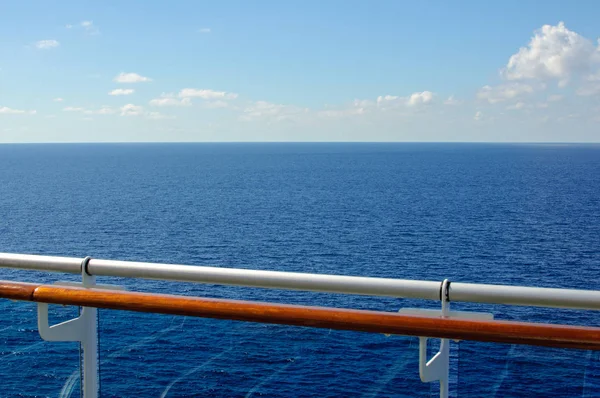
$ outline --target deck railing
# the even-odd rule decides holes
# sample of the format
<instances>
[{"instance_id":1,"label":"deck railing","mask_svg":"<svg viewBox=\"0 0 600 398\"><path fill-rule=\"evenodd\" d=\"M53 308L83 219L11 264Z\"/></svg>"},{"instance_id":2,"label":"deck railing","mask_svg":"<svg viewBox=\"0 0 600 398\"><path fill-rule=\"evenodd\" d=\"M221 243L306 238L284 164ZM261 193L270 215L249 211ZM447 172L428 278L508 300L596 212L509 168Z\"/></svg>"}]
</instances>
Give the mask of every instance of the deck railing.
<instances>
[{"instance_id":1,"label":"deck railing","mask_svg":"<svg viewBox=\"0 0 600 398\"><path fill-rule=\"evenodd\" d=\"M420 336L420 374L423 381L440 381L440 397L448 396L448 339L532 345L554 347L600 350L600 328L491 320L490 316L449 311L449 303L454 301L600 310L600 291L527 287L424 281L281 272L225 268L99 260L0 253L0 267L82 274L82 286L49 285L7 281L0 281L0 298L38 302L38 328L42 338L52 341L79 341L83 349L83 389L85 397L96 397L98 393L96 308L100 308L312 327L378 333ZM271 288L425 299L442 301L442 311L432 312L414 310L400 313L278 304L121 291L95 285L95 276L112 276ZM48 304L74 305L84 307L80 317L54 326L48 325ZM439 352L429 362L426 357L426 338L442 338Z\"/></svg>"}]
</instances>

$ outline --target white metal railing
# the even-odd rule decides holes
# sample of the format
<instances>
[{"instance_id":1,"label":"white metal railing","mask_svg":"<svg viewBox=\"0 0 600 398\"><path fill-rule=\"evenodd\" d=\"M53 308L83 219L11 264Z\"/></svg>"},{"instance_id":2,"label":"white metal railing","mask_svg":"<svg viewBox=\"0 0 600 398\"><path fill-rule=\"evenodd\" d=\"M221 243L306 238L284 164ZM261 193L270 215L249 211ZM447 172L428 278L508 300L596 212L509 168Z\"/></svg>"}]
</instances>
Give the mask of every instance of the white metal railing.
<instances>
[{"instance_id":1,"label":"white metal railing","mask_svg":"<svg viewBox=\"0 0 600 398\"><path fill-rule=\"evenodd\" d=\"M82 274L82 286L86 288L98 287L95 282L95 276L123 277L269 288L380 296L437 300L442 301L442 308L437 314L447 318L486 319L494 318L491 314L456 312L448 310L451 301L596 310L600 310L600 291L461 283L445 281L426 281L284 272L199 266L148 263L76 258L0 253L0 267L31 270ZM48 304L38 302L38 327L42 338L52 341L79 341L83 349L83 360L84 378L82 382L84 398L96 398L98 393L96 308L84 307L80 317L54 326L48 324ZM440 351L428 362L425 349L427 337L423 335L420 339L420 375L423 382L440 381L440 397L448 397L449 339L441 339ZM431 316L430 311L407 309L408 313Z\"/></svg>"},{"instance_id":2,"label":"white metal railing","mask_svg":"<svg viewBox=\"0 0 600 398\"><path fill-rule=\"evenodd\" d=\"M177 281L267 288L311 291L405 298L415 298L441 301L442 282L332 275L212 267L90 259L85 270L82 270L82 258L74 258L0 253L0 267L78 274L84 272L90 275L138 278L171 281ZM600 291L466 283L452 282L449 286L447 293L449 301L579 309L600 310Z\"/></svg>"}]
</instances>

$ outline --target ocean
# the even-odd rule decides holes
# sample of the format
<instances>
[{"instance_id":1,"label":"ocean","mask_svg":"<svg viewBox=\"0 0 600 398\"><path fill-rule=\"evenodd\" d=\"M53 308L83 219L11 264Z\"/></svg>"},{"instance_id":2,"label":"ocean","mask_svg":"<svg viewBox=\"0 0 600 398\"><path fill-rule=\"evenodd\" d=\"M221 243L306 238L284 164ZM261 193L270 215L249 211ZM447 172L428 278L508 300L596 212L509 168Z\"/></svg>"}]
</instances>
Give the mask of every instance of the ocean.
<instances>
[{"instance_id":1,"label":"ocean","mask_svg":"<svg viewBox=\"0 0 600 398\"><path fill-rule=\"evenodd\" d=\"M54 255L392 278L590 289L600 289L600 145L517 144L301 143L233 143L229 144L90 144L0 145L0 252ZM418 380L418 338L99 310L101 397L240 397L261 396L308 397L435 397L436 386ZM549 397L600 397L600 358L597 352L461 341L452 344L451 395L465 397L514 397L527 395ZM0 301L0 397L79 397L79 352L77 343L43 342L37 333L35 304ZM108 278L99 278L99 282L123 285L129 290L390 311L406 307L438 308L439 302ZM452 309L492 312L498 319L600 326L599 312L453 303ZM74 276L0 269L0 279L49 282L79 279ZM77 309L57 306L51 310L54 323L77 315Z\"/></svg>"}]
</instances>

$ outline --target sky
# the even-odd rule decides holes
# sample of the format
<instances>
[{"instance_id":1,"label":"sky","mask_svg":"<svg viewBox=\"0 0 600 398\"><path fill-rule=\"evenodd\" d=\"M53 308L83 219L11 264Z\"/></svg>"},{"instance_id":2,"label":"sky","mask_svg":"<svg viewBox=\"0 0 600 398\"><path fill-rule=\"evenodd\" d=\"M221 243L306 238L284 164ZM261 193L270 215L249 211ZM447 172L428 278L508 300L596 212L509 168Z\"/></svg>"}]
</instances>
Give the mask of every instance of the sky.
<instances>
[{"instance_id":1,"label":"sky","mask_svg":"<svg viewBox=\"0 0 600 398\"><path fill-rule=\"evenodd\" d=\"M56 142L220 142L241 141L526 142L600 142L600 1L527 1L265 1L45 1L7 1L0 3L0 143Z\"/></svg>"}]
</instances>

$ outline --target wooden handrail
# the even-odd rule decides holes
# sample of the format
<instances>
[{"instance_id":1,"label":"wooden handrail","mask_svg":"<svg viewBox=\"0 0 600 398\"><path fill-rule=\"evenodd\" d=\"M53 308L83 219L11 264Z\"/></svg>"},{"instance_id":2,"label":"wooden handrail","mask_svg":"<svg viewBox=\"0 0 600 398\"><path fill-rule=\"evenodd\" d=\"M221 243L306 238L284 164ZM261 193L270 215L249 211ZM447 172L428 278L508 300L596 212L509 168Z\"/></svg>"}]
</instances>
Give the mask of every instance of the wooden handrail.
<instances>
[{"instance_id":1,"label":"wooden handrail","mask_svg":"<svg viewBox=\"0 0 600 398\"><path fill-rule=\"evenodd\" d=\"M500 343L521 344L565 348L600 350L600 328L502 321L484 321L412 316L386 312L303 306L170 295L82 288L63 286L0 281L0 298L47 303L188 316L289 325L389 334L419 336Z\"/></svg>"}]
</instances>

